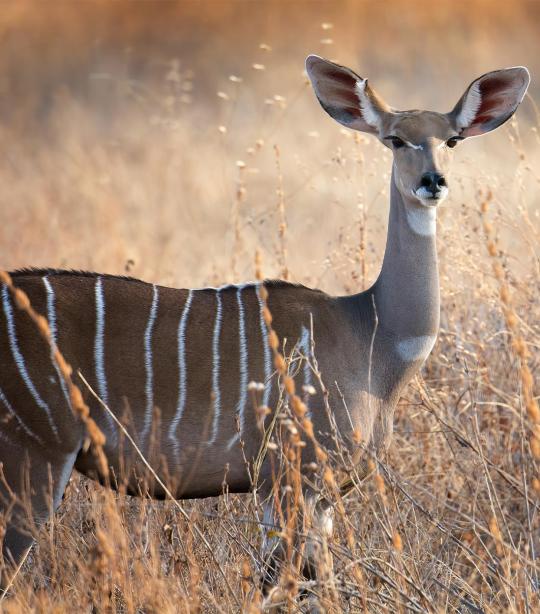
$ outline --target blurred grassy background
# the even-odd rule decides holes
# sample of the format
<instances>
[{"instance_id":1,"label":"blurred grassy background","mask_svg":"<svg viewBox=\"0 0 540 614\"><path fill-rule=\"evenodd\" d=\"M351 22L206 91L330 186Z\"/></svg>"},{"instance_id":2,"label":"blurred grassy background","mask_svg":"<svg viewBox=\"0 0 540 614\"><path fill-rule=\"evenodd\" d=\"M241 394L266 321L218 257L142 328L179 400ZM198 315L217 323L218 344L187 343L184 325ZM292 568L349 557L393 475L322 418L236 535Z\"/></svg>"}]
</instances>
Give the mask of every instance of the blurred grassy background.
<instances>
[{"instance_id":1,"label":"blurred grassy background","mask_svg":"<svg viewBox=\"0 0 540 614\"><path fill-rule=\"evenodd\" d=\"M380 262L380 233L385 223L389 156L371 137L356 143L321 111L302 73L305 56L312 51L349 65L369 80L395 107L449 110L471 80L486 70L525 63L533 74L532 95L537 95L539 5L535 2L431 2L398 0L390 3L364 2L67 2L3 4L0 8L0 127L3 147L0 153L1 213L0 243L3 266L48 265L122 272L128 260L133 260L132 273L154 281L185 285L252 276L254 246L259 243L265 251L265 273L279 274L275 259L277 174L273 145L279 146L290 238L298 244L289 250L292 276L334 292L349 286L343 263L327 269L340 254L356 252L361 205L369 222L368 238L377 249L367 262L372 278ZM454 213L464 192L489 183L511 199L518 157L506 139L509 128L460 148L451 207ZM534 127L534 106L527 100L519 111L520 123ZM537 162L536 134L526 130L523 144ZM239 172L247 192L237 209L235 202ZM521 189L537 188L537 182L526 172ZM486 173L491 179L479 181L479 173ZM248 165L241 172L237 160Z\"/></svg>"},{"instance_id":2,"label":"blurred grassy background","mask_svg":"<svg viewBox=\"0 0 540 614\"><path fill-rule=\"evenodd\" d=\"M458 146L448 202L440 208L438 233L442 291L441 334L421 377L409 386L398 409L389 462L399 482L432 516L428 517L396 488L388 510L371 483L354 492L345 505L357 542L354 555L345 550L345 524L338 522L334 554L339 581L349 581L350 559L366 562L366 591L376 612L403 607L399 591L382 589L381 578L387 576L425 606L425 611L533 611L538 586L539 516L527 497L539 497L538 461L530 451L518 357L507 330L480 216L480 204L489 189L495 194L488 211L496 255L508 285L534 377L539 370L539 126L540 2L453 1L223 2L26 2L0 3L0 267L59 266L129 274L159 283L188 287L253 278L255 248L262 250L264 274L279 277L286 266L292 279L333 292L357 292L374 280L382 258L388 208L390 153L371 137L351 134L324 115L303 74L305 56L314 52L350 66L371 83L394 107L450 110L471 80L488 70L526 64L533 75L530 92L513 120L494 133ZM245 552L255 552L261 536L238 517L253 514L248 498L236 497L185 505L205 532L234 590L225 589L217 566L189 536L187 524L170 505L113 499L81 478L73 478L66 501L17 584L17 599L10 612L82 610L123 611L196 612L199 598L204 611L234 611L234 595L243 585ZM285 205L287 259L280 248L280 189ZM398 558L386 534L398 526L406 546ZM349 595L335 609L347 612Z\"/></svg>"}]
</instances>

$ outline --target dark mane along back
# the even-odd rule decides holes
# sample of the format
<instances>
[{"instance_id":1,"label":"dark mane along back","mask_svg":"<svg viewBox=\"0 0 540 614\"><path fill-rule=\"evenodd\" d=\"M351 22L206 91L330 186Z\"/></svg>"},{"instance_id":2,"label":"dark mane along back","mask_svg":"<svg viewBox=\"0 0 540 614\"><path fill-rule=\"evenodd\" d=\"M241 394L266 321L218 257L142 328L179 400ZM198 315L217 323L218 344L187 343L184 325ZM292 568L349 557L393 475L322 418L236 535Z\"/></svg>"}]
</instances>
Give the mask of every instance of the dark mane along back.
<instances>
[{"instance_id":1,"label":"dark mane along back","mask_svg":"<svg viewBox=\"0 0 540 614\"><path fill-rule=\"evenodd\" d=\"M90 278L97 278L122 280L144 284L150 283L133 277L125 275L117 275L83 270L69 269L43 268L24 267L10 272L10 275L14 280L18 278L35 276L39 277L50 276L70 276ZM321 290L309 288L302 284L290 282L279 279L265 279L264 284L267 289L273 289L296 288L314 291L323 293ZM223 291L230 289L234 289L243 284L225 284L219 288ZM195 288L198 290L211 290L216 288L210 287L205 287ZM248 286L251 283L255 284L258 282L247 282Z\"/></svg>"},{"instance_id":2,"label":"dark mane along back","mask_svg":"<svg viewBox=\"0 0 540 614\"><path fill-rule=\"evenodd\" d=\"M108 274L104 273L105 274L90 271L71 269L39 268L29 267L23 267L25 268L17 269L9 273L12 278L34 276L73 276L93 278L99 277L106 278L122 279L142 283L147 283L136 278L129 276Z\"/></svg>"}]
</instances>

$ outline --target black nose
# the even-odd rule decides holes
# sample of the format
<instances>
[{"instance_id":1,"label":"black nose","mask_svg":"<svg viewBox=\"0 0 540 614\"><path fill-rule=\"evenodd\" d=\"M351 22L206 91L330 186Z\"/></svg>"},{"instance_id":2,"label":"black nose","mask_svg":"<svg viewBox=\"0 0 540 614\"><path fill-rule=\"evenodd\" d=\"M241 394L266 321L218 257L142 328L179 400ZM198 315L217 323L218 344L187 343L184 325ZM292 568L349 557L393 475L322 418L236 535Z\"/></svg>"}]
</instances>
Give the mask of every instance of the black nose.
<instances>
[{"instance_id":1,"label":"black nose","mask_svg":"<svg viewBox=\"0 0 540 614\"><path fill-rule=\"evenodd\" d=\"M446 181L443 175L435 172L427 172L422 175L421 180L421 186L427 188L434 196L440 192L441 188L446 186Z\"/></svg>"}]
</instances>

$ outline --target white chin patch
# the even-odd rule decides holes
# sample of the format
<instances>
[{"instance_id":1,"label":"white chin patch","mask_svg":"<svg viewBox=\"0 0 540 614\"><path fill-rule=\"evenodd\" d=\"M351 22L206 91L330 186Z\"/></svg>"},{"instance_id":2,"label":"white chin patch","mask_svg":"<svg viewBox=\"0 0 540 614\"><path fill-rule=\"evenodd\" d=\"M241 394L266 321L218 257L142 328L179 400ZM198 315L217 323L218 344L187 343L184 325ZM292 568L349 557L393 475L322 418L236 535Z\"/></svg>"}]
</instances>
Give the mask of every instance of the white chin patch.
<instances>
[{"instance_id":1,"label":"white chin patch","mask_svg":"<svg viewBox=\"0 0 540 614\"><path fill-rule=\"evenodd\" d=\"M427 189L427 188L423 186L412 192L414 193L412 194L419 200L422 205L430 207L440 204L447 197L449 192L448 187L444 186L440 188L439 194L437 198L434 198L432 192Z\"/></svg>"}]
</instances>

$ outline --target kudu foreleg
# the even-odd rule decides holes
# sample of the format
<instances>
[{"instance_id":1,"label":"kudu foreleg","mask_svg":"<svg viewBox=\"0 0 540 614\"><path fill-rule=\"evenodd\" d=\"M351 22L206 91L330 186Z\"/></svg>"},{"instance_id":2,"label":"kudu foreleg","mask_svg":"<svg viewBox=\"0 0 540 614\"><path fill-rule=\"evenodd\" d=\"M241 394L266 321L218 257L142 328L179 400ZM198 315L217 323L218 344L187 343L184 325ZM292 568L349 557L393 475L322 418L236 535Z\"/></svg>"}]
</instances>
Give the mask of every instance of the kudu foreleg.
<instances>
[{"instance_id":1,"label":"kudu foreleg","mask_svg":"<svg viewBox=\"0 0 540 614\"><path fill-rule=\"evenodd\" d=\"M312 501L308 503L308 513L309 515L306 542L304 554L304 562L303 573L306 578L312 580L322 580L324 576L331 572L332 564L332 557L328 547L328 540L333 536L333 509L326 501Z\"/></svg>"},{"instance_id":2,"label":"kudu foreleg","mask_svg":"<svg viewBox=\"0 0 540 614\"><path fill-rule=\"evenodd\" d=\"M35 449L28 453L18 445L3 440L0 450L0 535L2 543L2 556L0 560L0 597L10 585L14 575L33 544L35 529L42 525L58 507L73 468L76 452L69 454L58 453L58 459L51 459L49 455Z\"/></svg>"},{"instance_id":3,"label":"kudu foreleg","mask_svg":"<svg viewBox=\"0 0 540 614\"><path fill-rule=\"evenodd\" d=\"M315 588L319 582L325 582L332 573L332 557L328 547L328 541L333 533L333 508L325 502L318 500L314 497L306 497L302 512L299 516L297 535L295 542L295 551L304 553L300 562L300 569L305 580L314 581ZM283 591L279 591L278 586L287 557L285 540L280 537L280 523L273 503L268 502L264 506L263 529L263 540L261 552L261 557L263 561L262 576L263 589L267 597L267 604L272 612L272 602L280 601L283 595ZM308 611L312 613L323 611L314 595L309 595L309 591L301 591L307 596L308 606ZM272 599L272 592L277 592L276 596Z\"/></svg>"}]
</instances>

